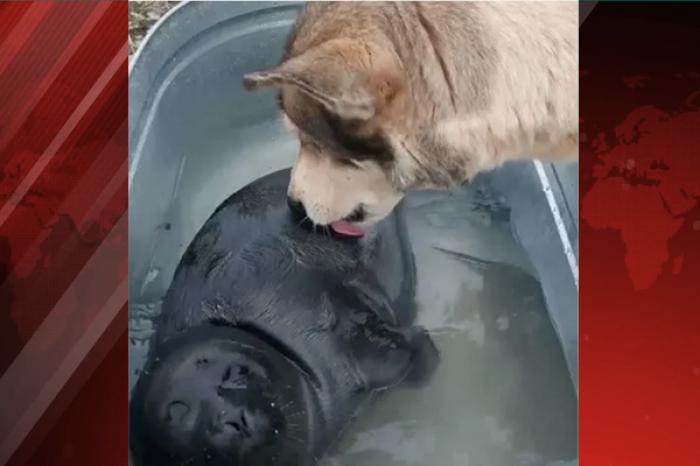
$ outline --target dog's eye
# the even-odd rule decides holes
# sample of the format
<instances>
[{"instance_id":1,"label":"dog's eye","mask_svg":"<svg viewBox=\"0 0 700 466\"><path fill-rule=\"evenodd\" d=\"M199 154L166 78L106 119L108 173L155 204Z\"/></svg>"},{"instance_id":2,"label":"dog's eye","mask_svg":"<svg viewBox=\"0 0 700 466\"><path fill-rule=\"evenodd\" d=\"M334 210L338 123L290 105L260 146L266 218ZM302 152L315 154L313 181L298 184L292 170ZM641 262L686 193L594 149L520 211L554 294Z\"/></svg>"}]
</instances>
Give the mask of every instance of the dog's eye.
<instances>
[{"instance_id":1,"label":"dog's eye","mask_svg":"<svg viewBox=\"0 0 700 466\"><path fill-rule=\"evenodd\" d=\"M353 168L360 168L360 164L355 161L351 159L347 158L340 158L339 160L338 158L338 163L343 166Z\"/></svg>"}]
</instances>

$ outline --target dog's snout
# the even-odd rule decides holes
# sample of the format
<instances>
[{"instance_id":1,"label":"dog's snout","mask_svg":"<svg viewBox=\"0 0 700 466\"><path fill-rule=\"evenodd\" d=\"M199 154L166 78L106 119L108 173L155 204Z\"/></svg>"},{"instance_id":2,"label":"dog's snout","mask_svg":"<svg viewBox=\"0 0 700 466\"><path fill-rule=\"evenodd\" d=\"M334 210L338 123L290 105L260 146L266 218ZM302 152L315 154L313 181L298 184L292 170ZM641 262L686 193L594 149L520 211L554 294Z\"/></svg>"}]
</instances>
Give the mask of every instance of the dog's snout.
<instances>
[{"instance_id":1,"label":"dog's snout","mask_svg":"<svg viewBox=\"0 0 700 466\"><path fill-rule=\"evenodd\" d=\"M289 196L288 195L287 202L289 207L294 217L300 220L305 218L307 216L305 208L302 202L295 199Z\"/></svg>"}]
</instances>

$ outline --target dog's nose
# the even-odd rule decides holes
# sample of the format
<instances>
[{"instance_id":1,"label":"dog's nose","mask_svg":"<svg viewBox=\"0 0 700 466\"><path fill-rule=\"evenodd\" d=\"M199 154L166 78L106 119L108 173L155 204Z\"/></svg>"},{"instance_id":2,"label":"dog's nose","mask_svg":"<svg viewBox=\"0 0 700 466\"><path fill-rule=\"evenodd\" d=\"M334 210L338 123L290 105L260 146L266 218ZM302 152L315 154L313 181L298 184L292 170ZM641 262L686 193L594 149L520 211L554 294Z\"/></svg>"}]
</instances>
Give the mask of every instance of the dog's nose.
<instances>
[{"instance_id":1,"label":"dog's nose","mask_svg":"<svg viewBox=\"0 0 700 466\"><path fill-rule=\"evenodd\" d=\"M354 209L353 211L350 215L345 218L346 221L352 222L356 222L358 223L364 221L366 217L366 212L363 206L361 205Z\"/></svg>"},{"instance_id":2,"label":"dog's nose","mask_svg":"<svg viewBox=\"0 0 700 466\"><path fill-rule=\"evenodd\" d=\"M306 218L307 215L303 203L293 198L288 196L287 201L289 207L294 217L300 220Z\"/></svg>"}]
</instances>

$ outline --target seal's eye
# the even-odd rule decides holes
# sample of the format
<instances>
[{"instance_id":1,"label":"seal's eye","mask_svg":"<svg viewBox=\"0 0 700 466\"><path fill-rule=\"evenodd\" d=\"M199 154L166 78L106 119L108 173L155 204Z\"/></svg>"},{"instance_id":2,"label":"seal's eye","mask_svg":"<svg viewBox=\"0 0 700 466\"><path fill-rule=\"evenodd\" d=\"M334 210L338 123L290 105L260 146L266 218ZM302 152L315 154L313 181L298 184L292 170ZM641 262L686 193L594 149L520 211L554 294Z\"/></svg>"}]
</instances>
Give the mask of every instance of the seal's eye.
<instances>
[{"instance_id":1,"label":"seal's eye","mask_svg":"<svg viewBox=\"0 0 700 466\"><path fill-rule=\"evenodd\" d=\"M251 374L251 371L249 367L245 365L243 365L239 367L237 372L238 376L242 376L245 377ZM232 370L231 366L228 366L225 371L222 377L222 382L225 382L230 379L232 371Z\"/></svg>"}]
</instances>

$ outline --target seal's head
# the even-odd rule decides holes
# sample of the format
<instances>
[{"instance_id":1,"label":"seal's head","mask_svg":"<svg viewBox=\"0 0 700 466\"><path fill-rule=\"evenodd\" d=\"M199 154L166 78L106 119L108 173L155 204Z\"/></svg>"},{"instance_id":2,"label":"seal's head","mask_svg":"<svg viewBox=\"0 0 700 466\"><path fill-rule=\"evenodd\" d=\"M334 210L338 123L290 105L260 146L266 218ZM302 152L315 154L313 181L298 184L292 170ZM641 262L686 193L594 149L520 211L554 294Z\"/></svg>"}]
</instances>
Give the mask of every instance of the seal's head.
<instances>
[{"instance_id":1,"label":"seal's head","mask_svg":"<svg viewBox=\"0 0 700 466\"><path fill-rule=\"evenodd\" d=\"M136 462L144 466L157 465L198 465L257 466L301 464L310 456L310 412L313 408L304 374L299 368L279 351L250 333L230 327L206 325L189 331L158 347L135 389L131 404L131 443Z\"/></svg>"}]
</instances>

